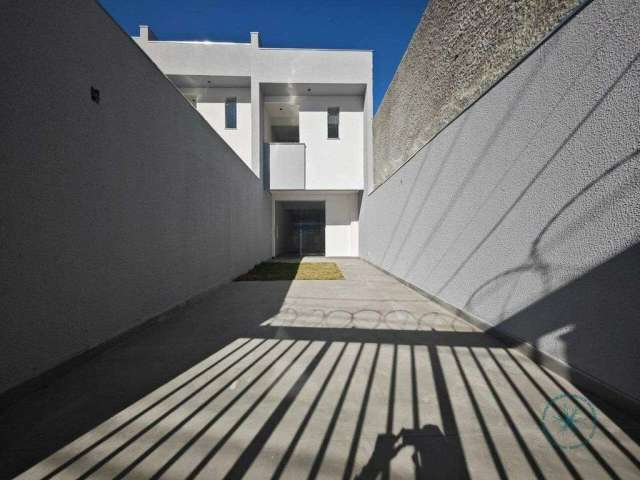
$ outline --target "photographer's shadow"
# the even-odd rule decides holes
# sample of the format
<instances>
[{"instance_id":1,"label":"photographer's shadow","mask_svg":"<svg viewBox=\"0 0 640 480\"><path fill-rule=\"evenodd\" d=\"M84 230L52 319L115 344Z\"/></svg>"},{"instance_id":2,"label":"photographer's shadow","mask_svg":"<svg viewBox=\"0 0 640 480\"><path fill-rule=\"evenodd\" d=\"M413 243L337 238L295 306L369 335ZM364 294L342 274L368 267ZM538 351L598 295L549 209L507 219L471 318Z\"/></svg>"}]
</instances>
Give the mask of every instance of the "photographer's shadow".
<instances>
[{"instance_id":1,"label":"photographer's shadow","mask_svg":"<svg viewBox=\"0 0 640 480\"><path fill-rule=\"evenodd\" d=\"M382 475L387 477L393 458L404 448L413 447L412 457L416 479L455 479L466 478L463 459L452 444L436 425L428 424L419 429L402 429L398 435L389 433L379 434L371 457L360 473L355 478L359 480L373 480Z\"/></svg>"}]
</instances>

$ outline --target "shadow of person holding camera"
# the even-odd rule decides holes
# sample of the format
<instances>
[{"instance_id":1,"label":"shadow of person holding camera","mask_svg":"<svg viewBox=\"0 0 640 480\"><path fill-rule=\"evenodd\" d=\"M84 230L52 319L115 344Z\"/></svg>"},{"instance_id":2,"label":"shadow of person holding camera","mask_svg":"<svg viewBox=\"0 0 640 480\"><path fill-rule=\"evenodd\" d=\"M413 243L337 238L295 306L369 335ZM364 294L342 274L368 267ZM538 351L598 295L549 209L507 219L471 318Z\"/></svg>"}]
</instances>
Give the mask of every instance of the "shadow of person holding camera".
<instances>
[{"instance_id":1,"label":"shadow of person holding camera","mask_svg":"<svg viewBox=\"0 0 640 480\"><path fill-rule=\"evenodd\" d=\"M410 447L414 449L411 457L413 462L416 479L458 479L467 478L463 467L464 461L452 446L447 438L436 425L428 424L419 429L402 429L398 435L390 433L379 434L376 439L374 450L369 460L362 470L355 478L359 480L373 480L382 475L387 477L391 462L398 453L405 448Z\"/></svg>"}]
</instances>

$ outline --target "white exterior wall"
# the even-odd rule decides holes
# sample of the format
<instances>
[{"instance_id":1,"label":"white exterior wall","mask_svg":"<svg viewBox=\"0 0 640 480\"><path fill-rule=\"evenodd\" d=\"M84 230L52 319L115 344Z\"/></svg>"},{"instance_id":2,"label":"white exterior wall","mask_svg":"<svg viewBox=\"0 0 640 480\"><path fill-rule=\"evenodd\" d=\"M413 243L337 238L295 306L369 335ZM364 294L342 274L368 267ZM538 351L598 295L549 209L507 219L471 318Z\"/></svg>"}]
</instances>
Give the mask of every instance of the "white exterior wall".
<instances>
[{"instance_id":1,"label":"white exterior wall","mask_svg":"<svg viewBox=\"0 0 640 480\"><path fill-rule=\"evenodd\" d=\"M306 188L311 190L336 189L363 189L363 181L363 102L362 97L348 97L305 97L301 103L300 114L300 142L307 144L306 169ZM339 139L328 139L327 132L327 107L339 107Z\"/></svg>"},{"instance_id":2,"label":"white exterior wall","mask_svg":"<svg viewBox=\"0 0 640 480\"><path fill-rule=\"evenodd\" d=\"M131 38L143 49L163 73L167 75L215 75L247 77L251 75L251 64L252 44L236 43L177 41L148 40L138 37Z\"/></svg>"},{"instance_id":3,"label":"white exterior wall","mask_svg":"<svg viewBox=\"0 0 640 480\"><path fill-rule=\"evenodd\" d=\"M271 82L298 83L365 83L369 86L372 80L372 53L367 51L325 49L273 48L259 48L253 60L251 72L262 82L267 83Z\"/></svg>"},{"instance_id":4,"label":"white exterior wall","mask_svg":"<svg viewBox=\"0 0 640 480\"><path fill-rule=\"evenodd\" d=\"M175 41L149 40L138 37L132 37L165 74L192 75L213 75L247 77L252 76L261 82L308 83L365 83L370 86L372 78L372 57L369 51L325 49L273 48L261 48L254 44L201 41Z\"/></svg>"},{"instance_id":5,"label":"white exterior wall","mask_svg":"<svg viewBox=\"0 0 640 480\"><path fill-rule=\"evenodd\" d=\"M273 143L269 145L267 158L269 167L269 178L271 188L283 190L295 190L304 189L306 173L305 170L305 157L306 145L299 143Z\"/></svg>"},{"instance_id":6,"label":"white exterior wall","mask_svg":"<svg viewBox=\"0 0 640 480\"><path fill-rule=\"evenodd\" d=\"M0 146L0 319L0 393L9 389L156 316L206 290L225 283L271 256L271 198L251 171L95 1L63 0L54 2L2 2L0 29L11 42L0 45L0 63L10 68L0 84ZM91 101L90 85L100 89L100 103Z\"/></svg>"},{"instance_id":7,"label":"white exterior wall","mask_svg":"<svg viewBox=\"0 0 640 480\"><path fill-rule=\"evenodd\" d=\"M251 168L252 163L251 140L252 129L251 120L251 97L250 88L180 88L185 95L197 97L197 109L200 113L241 159ZM225 100L229 97L237 97L237 129L225 129Z\"/></svg>"},{"instance_id":8,"label":"white exterior wall","mask_svg":"<svg viewBox=\"0 0 640 480\"><path fill-rule=\"evenodd\" d=\"M252 43L236 43L148 40L144 35L148 35L148 30L144 28L143 37L132 37L166 75L218 76L232 78L243 81L250 76L251 88L251 117L250 156L241 153L240 146L216 128L222 136L243 159L250 158L250 165L256 175L261 176L262 134L260 127L263 123L261 84L270 83L293 84L300 83L357 84L366 86L364 98L358 96L359 112L348 110L354 101L343 98L348 105L335 104L330 106L341 106L341 125L346 133L360 131L356 146L355 133L329 145L326 136L326 112L311 112L305 117L306 125L318 132L307 135L308 142L300 139L308 145L308 151L312 159L310 189L360 189L364 188L365 164L371 164L372 84L372 51L280 48L260 48L257 35L252 35ZM241 132L238 136L238 142L245 142ZM328 170L327 165L334 165L335 169ZM324 100L312 100L313 104Z\"/></svg>"},{"instance_id":9,"label":"white exterior wall","mask_svg":"<svg viewBox=\"0 0 640 480\"><path fill-rule=\"evenodd\" d=\"M265 97L265 102L292 102L300 106L299 115L300 142L306 144L306 190L358 190L364 188L364 127L363 96L300 96L298 97ZM327 135L327 107L340 107L339 139L329 139Z\"/></svg>"},{"instance_id":10,"label":"white exterior wall","mask_svg":"<svg viewBox=\"0 0 640 480\"><path fill-rule=\"evenodd\" d=\"M276 192L272 194L273 201L325 201L325 218L326 222L325 233L325 253L327 257L352 256L358 256L358 231L359 227L358 212L358 192L310 192ZM275 244L272 249L275 255Z\"/></svg>"}]
</instances>

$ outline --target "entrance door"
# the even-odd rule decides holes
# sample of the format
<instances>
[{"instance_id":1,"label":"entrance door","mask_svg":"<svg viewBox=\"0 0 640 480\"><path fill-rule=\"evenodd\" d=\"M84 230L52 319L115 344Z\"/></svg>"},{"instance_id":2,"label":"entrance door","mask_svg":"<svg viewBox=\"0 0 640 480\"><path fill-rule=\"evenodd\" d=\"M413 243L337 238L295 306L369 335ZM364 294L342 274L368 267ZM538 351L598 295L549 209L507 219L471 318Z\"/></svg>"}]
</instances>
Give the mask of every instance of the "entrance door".
<instances>
[{"instance_id":1,"label":"entrance door","mask_svg":"<svg viewBox=\"0 0 640 480\"><path fill-rule=\"evenodd\" d=\"M325 207L324 202L310 201L276 201L275 208L275 234L276 256L295 256L316 255L323 256L325 252Z\"/></svg>"}]
</instances>

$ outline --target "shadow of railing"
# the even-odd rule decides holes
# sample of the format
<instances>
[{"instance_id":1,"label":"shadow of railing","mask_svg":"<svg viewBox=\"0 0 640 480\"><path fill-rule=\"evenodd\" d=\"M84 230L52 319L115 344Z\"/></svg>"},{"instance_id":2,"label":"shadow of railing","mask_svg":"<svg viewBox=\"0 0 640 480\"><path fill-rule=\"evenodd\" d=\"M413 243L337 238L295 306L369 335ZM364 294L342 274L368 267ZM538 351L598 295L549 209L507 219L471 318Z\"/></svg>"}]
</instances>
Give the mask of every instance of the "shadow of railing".
<instances>
[{"instance_id":1,"label":"shadow of railing","mask_svg":"<svg viewBox=\"0 0 640 480\"><path fill-rule=\"evenodd\" d=\"M502 479L518 475L549 479L549 463L573 478L584 478L584 464L579 467L541 414L540 401L558 418L565 420L563 406L553 402L560 391L577 410L586 410L566 385L492 337L469 328L465 331L450 330L457 325L438 322L438 311L416 313L406 310L368 311L369 328L354 326L358 311L336 310L351 315L349 326L298 326L310 321L306 313L283 305L283 309L266 322L251 329L250 336L238 338L171 385L160 389L41 464L39 474L30 478L50 479L61 473L79 479L105 476L116 479L128 477L163 478L178 475L182 478L210 477L236 479L256 473L276 478L291 474L313 479L327 474L327 467L333 477L370 479L409 475L418 478L472 478L479 461ZM622 478L609 450L602 454L579 422L566 426L597 468L611 478ZM609 429L607 420L584 415L604 435L598 440L617 450L619 456L640 469L627 440L619 440ZM421 330L383 328L380 318L397 318L402 311L405 318L422 319ZM469 455L464 437L470 435L488 454L481 460ZM275 441L280 446L276 457L264 450ZM348 440L338 452L332 444L341 437ZM331 318L336 311L322 311L321 320ZM312 445L314 454L306 457Z\"/></svg>"},{"instance_id":2,"label":"shadow of railing","mask_svg":"<svg viewBox=\"0 0 640 480\"><path fill-rule=\"evenodd\" d=\"M445 185L445 191L437 204L431 201L431 180L439 178L444 163L423 168L432 159L425 155L409 190L400 201L389 224L397 227L371 256L371 260L409 282L446 299L455 298L458 307L480 318L489 318L494 326L487 332L509 340L509 346L532 346L531 357L536 361L559 360L569 379L584 389L583 398L616 420L614 427L605 425L582 401L572 401L569 409L594 426L637 472L640 466L635 450L620 440L618 430L637 443L640 438L638 420L623 409L628 405L636 415L640 399L637 349L639 298L637 292L640 263L640 245L633 229L632 206L637 193L639 152L632 120L634 110L625 103L627 90L635 79L640 53L629 49L618 63L578 109L573 105L563 107L577 82L600 67L606 46L595 46L584 63L545 106L544 115L534 117L541 122L513 156L506 157L498 176L487 179L474 169L490 152L501 131L514 132L504 126L520 98L508 104L495 128L479 137L479 155L475 155L459 176ZM621 135L594 148L601 148L604 155L578 158L572 148L586 149L591 126L613 121ZM567 131L549 144L539 137L552 116L561 115L563 111L576 116L562 124ZM579 430L573 433L606 476L615 478L617 474L602 455ZM481 268L493 268L481 254L488 251L506 253L509 268L502 267L484 276ZM573 394L552 375L541 367L538 372L554 390L567 398ZM556 453L572 477L580 476L566 452L560 448ZM507 424L515 423L506 405L489 389ZM464 123L450 134L454 144L442 144L443 160L447 160ZM576 176L567 190L551 178L557 173ZM529 161L539 162L536 168L514 177L517 168ZM530 236L513 236L512 231L539 225ZM569 421L565 412L551 406L549 411L561 421ZM509 178L517 180L518 189L506 195ZM559 193L548 205L542 195L550 190ZM513 238L529 238L522 253ZM461 200L480 191L481 195L476 203ZM526 154L536 144L541 147L540 156ZM569 168L561 165L566 153L574 164ZM544 205L542 214L528 214L537 205ZM422 199L413 190L426 185ZM614 29L615 21L607 18L606 29ZM544 400L551 403L555 397L547 392ZM533 469L536 474L541 472L540 461ZM591 235L590 228L599 229L599 235ZM525 438L516 436L517 443L522 445ZM398 242L399 232L404 233L404 240ZM530 385L541 396L542 390ZM448 241L437 243L439 236Z\"/></svg>"}]
</instances>

